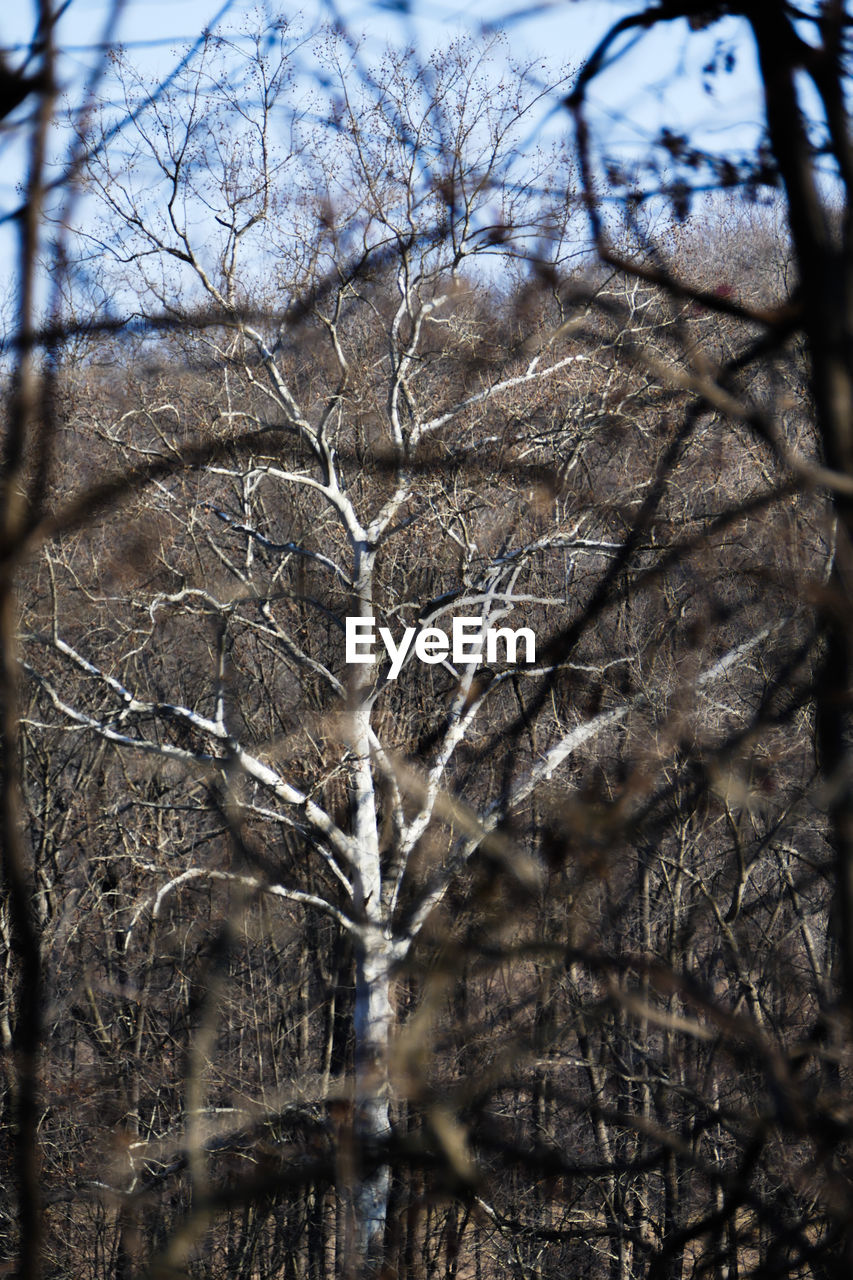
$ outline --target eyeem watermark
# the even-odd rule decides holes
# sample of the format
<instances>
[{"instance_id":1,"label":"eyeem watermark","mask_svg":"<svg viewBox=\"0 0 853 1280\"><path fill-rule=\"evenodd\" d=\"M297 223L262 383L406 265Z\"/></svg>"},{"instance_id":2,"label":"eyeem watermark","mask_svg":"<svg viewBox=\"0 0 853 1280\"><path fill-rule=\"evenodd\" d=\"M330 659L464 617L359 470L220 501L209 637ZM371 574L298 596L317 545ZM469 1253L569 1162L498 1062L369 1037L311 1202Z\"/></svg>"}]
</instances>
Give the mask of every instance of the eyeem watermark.
<instances>
[{"instance_id":1,"label":"eyeem watermark","mask_svg":"<svg viewBox=\"0 0 853 1280\"><path fill-rule=\"evenodd\" d=\"M519 647L523 641L525 664L535 663L536 639L531 628L490 627L484 630L481 618L459 617L453 619L450 635L439 627L427 627L418 631L414 626L407 626L398 645L387 627L378 627L378 634L392 662L387 678L396 679L413 644L415 657L427 664L437 664L449 658L456 664L485 661L491 663L499 660L499 644L503 644L503 655L508 663L517 663ZM371 663L376 661L373 650L376 640L373 617L345 617L345 658L347 663Z\"/></svg>"}]
</instances>

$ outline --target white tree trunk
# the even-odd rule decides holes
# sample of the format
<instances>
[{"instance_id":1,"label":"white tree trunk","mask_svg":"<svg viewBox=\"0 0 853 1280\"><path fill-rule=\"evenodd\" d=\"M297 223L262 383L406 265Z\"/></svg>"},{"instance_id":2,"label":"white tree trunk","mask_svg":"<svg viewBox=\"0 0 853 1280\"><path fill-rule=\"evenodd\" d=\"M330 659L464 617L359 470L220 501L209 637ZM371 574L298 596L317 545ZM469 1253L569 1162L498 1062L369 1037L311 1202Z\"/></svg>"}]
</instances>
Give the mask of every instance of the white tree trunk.
<instances>
[{"instance_id":1,"label":"white tree trunk","mask_svg":"<svg viewBox=\"0 0 853 1280\"><path fill-rule=\"evenodd\" d=\"M357 956L354 1029L355 1037L355 1101L354 1132L357 1166L352 1196L354 1218L355 1274L370 1270L382 1260L390 1185L390 1167L377 1156L390 1133L388 1047L392 1019L391 976L395 947L385 927L376 792L371 753L370 716L374 673L370 665L355 666L350 683L350 748L351 756L350 793L353 844L354 906L361 923ZM374 554L360 539L355 546L354 580L357 613L364 618L372 615Z\"/></svg>"},{"instance_id":2,"label":"white tree trunk","mask_svg":"<svg viewBox=\"0 0 853 1280\"><path fill-rule=\"evenodd\" d=\"M383 1249L390 1183L389 1165L376 1159L390 1132L388 1058L389 1035L392 1021L391 973L394 957L392 943L377 926L368 926L357 961L355 1012L356 1080L356 1139L362 1156L363 1168L354 1196L356 1256L360 1266L379 1260Z\"/></svg>"}]
</instances>

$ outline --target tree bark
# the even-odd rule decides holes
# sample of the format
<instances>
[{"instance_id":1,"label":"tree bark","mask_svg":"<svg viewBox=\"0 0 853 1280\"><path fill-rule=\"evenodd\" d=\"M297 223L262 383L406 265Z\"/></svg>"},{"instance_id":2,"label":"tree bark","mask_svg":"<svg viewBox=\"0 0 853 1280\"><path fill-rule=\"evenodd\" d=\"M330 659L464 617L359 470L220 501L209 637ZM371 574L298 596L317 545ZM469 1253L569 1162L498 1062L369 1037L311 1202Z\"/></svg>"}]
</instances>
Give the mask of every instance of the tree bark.
<instances>
[{"instance_id":1,"label":"tree bark","mask_svg":"<svg viewBox=\"0 0 853 1280\"><path fill-rule=\"evenodd\" d=\"M380 931L370 927L366 932L364 944L357 959L355 1015L356 1061L356 1135L362 1166L354 1196L356 1261L360 1269L376 1267L382 1257L391 1180L389 1164L380 1156L390 1132L388 1061L388 1039L392 1017L391 982L392 946Z\"/></svg>"}]
</instances>

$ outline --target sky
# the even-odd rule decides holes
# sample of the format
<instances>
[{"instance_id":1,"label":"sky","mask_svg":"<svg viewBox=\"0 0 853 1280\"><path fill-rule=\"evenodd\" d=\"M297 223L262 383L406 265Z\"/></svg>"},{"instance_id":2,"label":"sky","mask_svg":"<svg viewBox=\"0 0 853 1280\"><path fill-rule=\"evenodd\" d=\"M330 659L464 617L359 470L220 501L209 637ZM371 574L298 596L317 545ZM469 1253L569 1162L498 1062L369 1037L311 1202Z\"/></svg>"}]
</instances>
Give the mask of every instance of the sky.
<instances>
[{"instance_id":1,"label":"sky","mask_svg":"<svg viewBox=\"0 0 853 1280\"><path fill-rule=\"evenodd\" d=\"M367 36L367 47L379 48L388 40L400 43L415 39L419 48L429 51L460 30L477 30L485 20L509 31L514 54L548 58L556 64L580 65L612 22L639 6L620 0L547 0L525 5L523 0L352 0L310 0L289 6L254 0L125 0L118 35L142 63L165 74L175 63L181 49L219 16L221 26L234 26L248 15L302 14L306 27L318 26L337 12L353 35ZM701 130L702 141L748 146L754 144L761 112L754 61L734 19L724 19L699 37L688 35L684 21L664 25L645 35L634 50L623 54L601 78L594 95L612 129L635 130L638 147L658 127L663 112L684 129ZM71 0L61 30L61 41L69 50L65 74L79 81L94 57L84 46L100 38L110 5L104 0ZM35 0L23 5L7 4L0 22L0 43L7 48L28 42L35 17ZM730 45L740 48L735 70L714 78L713 96L702 90L701 67L711 59L715 47L724 51Z\"/></svg>"},{"instance_id":2,"label":"sky","mask_svg":"<svg viewBox=\"0 0 853 1280\"><path fill-rule=\"evenodd\" d=\"M620 55L594 84L590 105L598 136L627 160L648 153L649 144L663 126L689 134L695 144L728 152L753 149L761 132L761 104L758 81L749 43L734 19L725 19L697 37L681 21L661 26L630 47L630 40L621 42ZM364 60L369 63L386 43L413 44L425 55L462 31L477 32L485 23L505 28L514 57L548 62L555 68L578 68L613 21L636 9L622 0L553 0L525 5L522 0L478 0L461 4L454 0L307 0L296 10L308 30L339 16L350 34L364 40ZM253 15L261 18L283 12L280 5L239 0L126 0L117 33L134 60L158 77L167 76L202 30L213 25L232 29ZM60 29L60 43L66 51L61 69L67 100L78 101L87 73L99 58L96 50L110 6L105 0L71 0ZM7 6L0 20L0 43L18 62L30 38L35 18L35 0ZM23 148L11 146L8 139L0 159L0 216L17 206L24 161ZM545 106L531 133L531 143L570 132L569 114L556 101ZM0 227L0 267L12 257L9 223ZM713 62L720 70L716 76L703 75L702 68ZM733 67L725 71L728 50L738 52Z\"/></svg>"}]
</instances>

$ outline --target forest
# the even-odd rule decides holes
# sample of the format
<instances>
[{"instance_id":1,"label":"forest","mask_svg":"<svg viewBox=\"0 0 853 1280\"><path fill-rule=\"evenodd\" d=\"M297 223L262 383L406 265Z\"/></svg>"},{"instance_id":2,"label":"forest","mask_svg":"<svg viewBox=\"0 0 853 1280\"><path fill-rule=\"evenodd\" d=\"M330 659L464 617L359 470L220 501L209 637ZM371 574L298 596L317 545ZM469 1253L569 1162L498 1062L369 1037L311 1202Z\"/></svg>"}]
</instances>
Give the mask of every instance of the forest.
<instances>
[{"instance_id":1,"label":"forest","mask_svg":"<svg viewBox=\"0 0 853 1280\"><path fill-rule=\"evenodd\" d=\"M436 51L390 45L372 62L345 25L260 15L205 30L166 75L152 73L117 39L118 3L78 97L68 92L63 4L41 0L28 49L0 49L0 144L26 171L2 219L18 237L2 318L0 520L0 1274L27 1280L363 1280L848 1280L853 1266L853 223L853 134L848 116L851 16L844 2L629 5L579 66L517 60L512 29L459 32ZM750 52L763 90L764 134L754 151L711 150L664 118L642 158L625 161L589 101L624 44L663 25L686 47L710 40L704 92Z\"/></svg>"}]
</instances>

